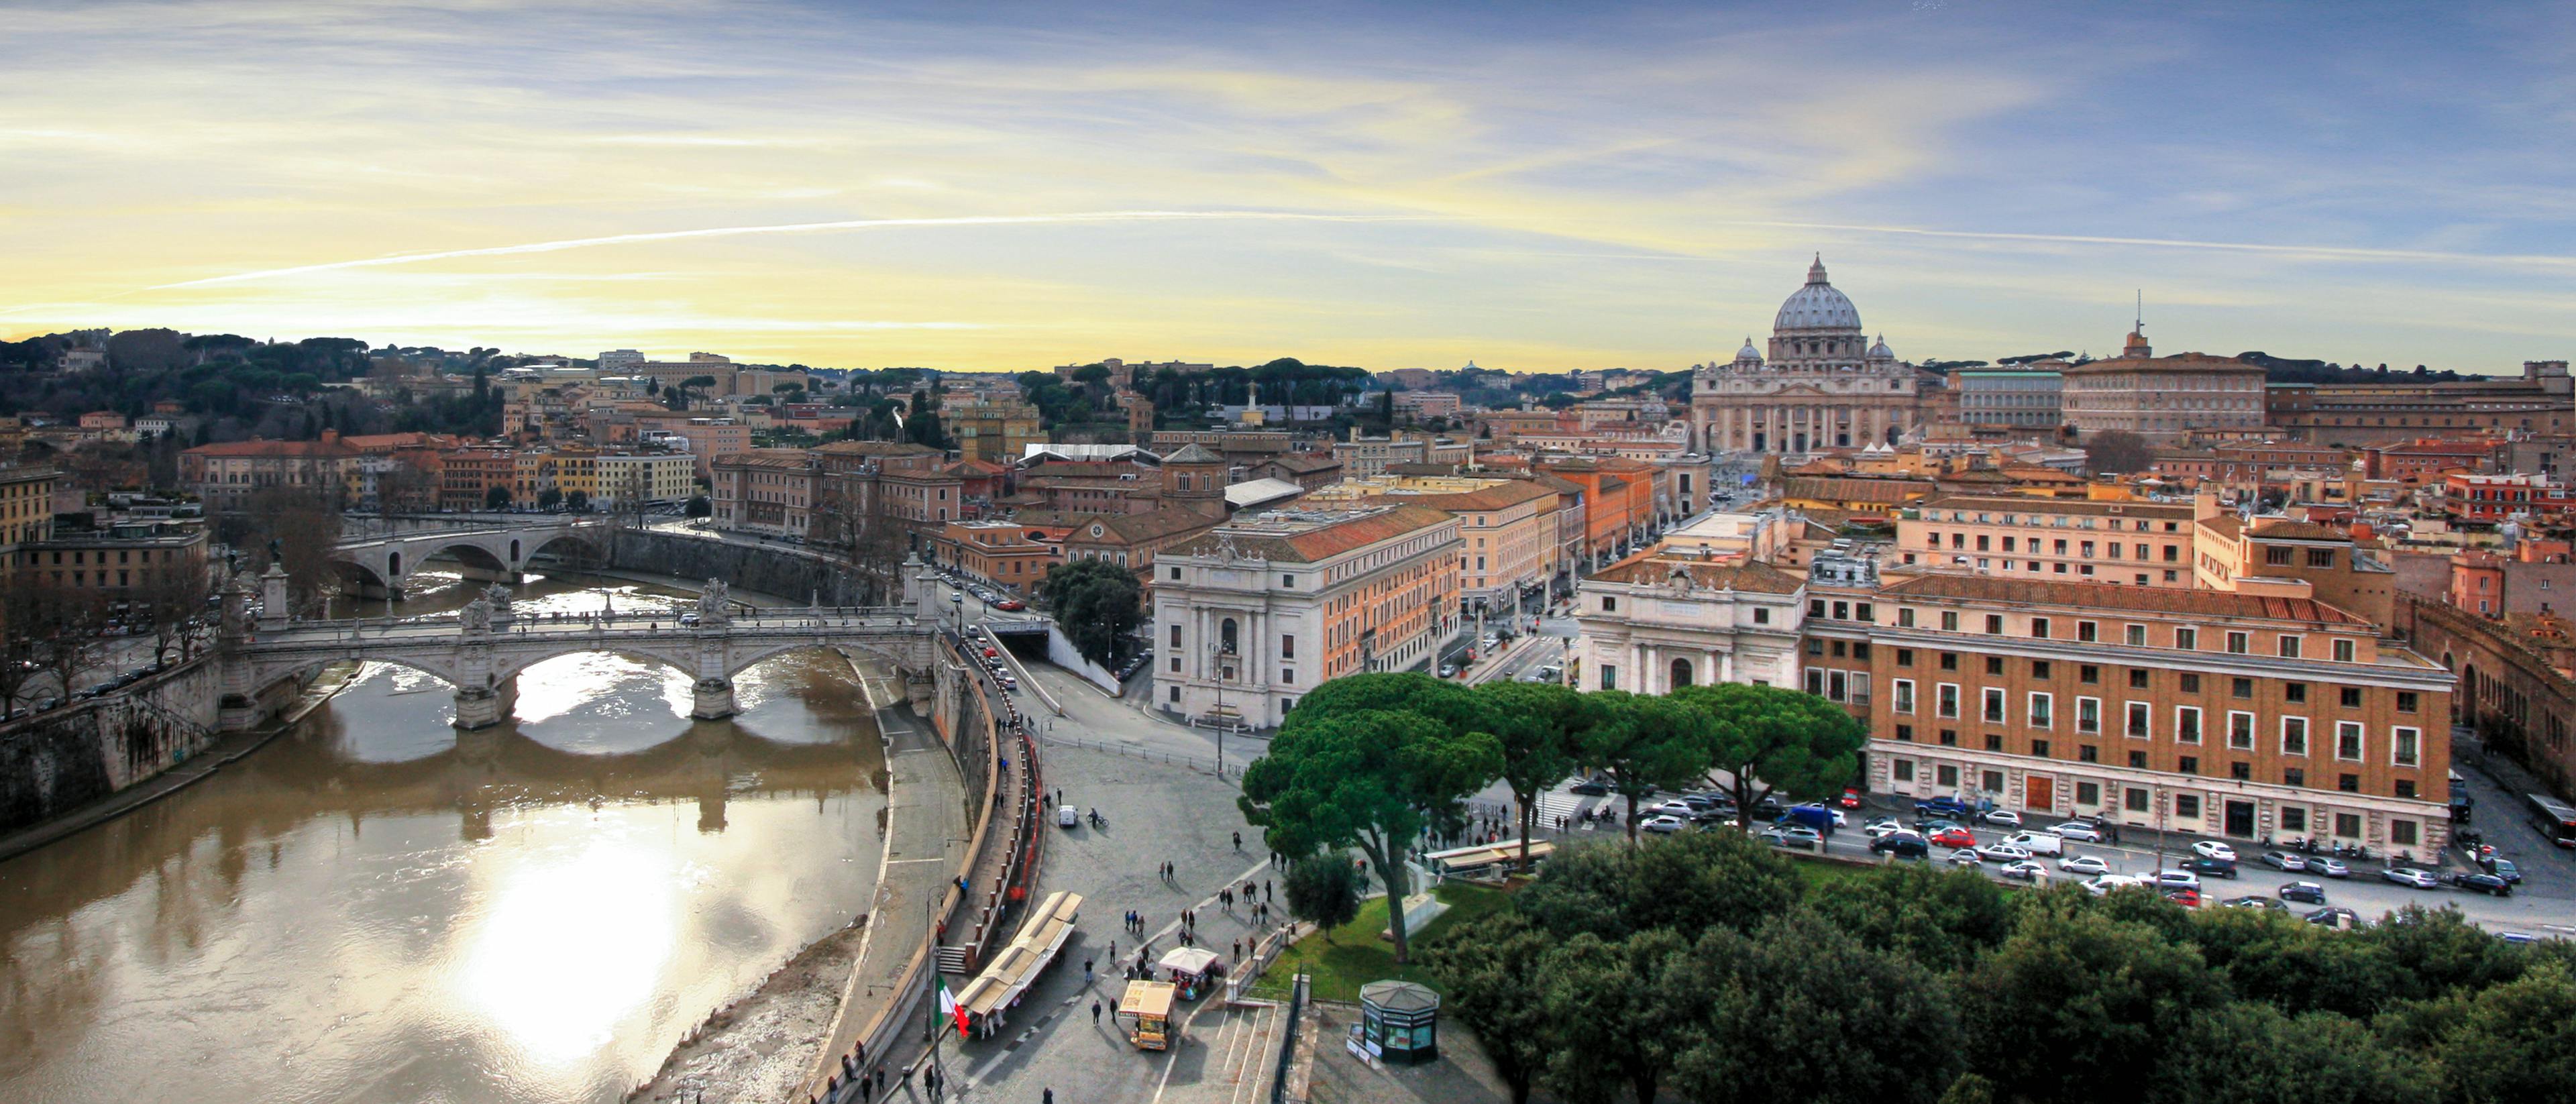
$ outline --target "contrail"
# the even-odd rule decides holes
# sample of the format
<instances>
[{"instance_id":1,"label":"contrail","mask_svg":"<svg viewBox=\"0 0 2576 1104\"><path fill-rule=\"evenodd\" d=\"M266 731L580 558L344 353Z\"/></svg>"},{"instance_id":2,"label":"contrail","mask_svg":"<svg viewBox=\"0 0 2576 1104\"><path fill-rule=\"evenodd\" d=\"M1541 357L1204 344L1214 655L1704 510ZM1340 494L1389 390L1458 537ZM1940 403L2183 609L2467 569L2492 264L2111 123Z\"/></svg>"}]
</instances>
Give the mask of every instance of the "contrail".
<instances>
[{"instance_id":1,"label":"contrail","mask_svg":"<svg viewBox=\"0 0 2576 1104\"><path fill-rule=\"evenodd\" d=\"M404 254L236 273L156 286L145 290L160 290L237 283L318 272L402 265L457 258L550 252L602 246L686 239L752 235L817 233L907 227L1055 224L1111 222L1218 220L1348 222L1430 221L1441 216L1399 215L1347 215L1265 211L1153 211L1149 210L1020 215L860 219L804 223L741 226L624 234L499 246Z\"/></svg>"},{"instance_id":2,"label":"contrail","mask_svg":"<svg viewBox=\"0 0 2576 1104\"><path fill-rule=\"evenodd\" d=\"M2435 251L2361 247L2278 244L2109 236L1949 230L1916 227L1774 221L1728 220L1721 224L1752 227L1820 230L1923 237L2229 251L2364 260L2518 265L2551 268L2576 267L2576 258L2546 255L2472 254Z\"/></svg>"}]
</instances>

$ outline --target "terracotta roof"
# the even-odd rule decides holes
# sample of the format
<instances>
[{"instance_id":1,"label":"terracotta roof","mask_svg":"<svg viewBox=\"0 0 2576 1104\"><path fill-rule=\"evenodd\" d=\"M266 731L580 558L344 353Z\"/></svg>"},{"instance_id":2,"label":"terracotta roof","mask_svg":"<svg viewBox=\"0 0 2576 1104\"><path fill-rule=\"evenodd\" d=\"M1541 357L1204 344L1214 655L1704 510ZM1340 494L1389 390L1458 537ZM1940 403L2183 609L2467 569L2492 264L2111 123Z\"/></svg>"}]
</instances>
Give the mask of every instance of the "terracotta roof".
<instances>
[{"instance_id":1,"label":"terracotta roof","mask_svg":"<svg viewBox=\"0 0 2576 1104\"><path fill-rule=\"evenodd\" d=\"M816 447L812 451L825 454L855 456L881 456L937 455L940 451L923 445L905 442L859 441L838 441Z\"/></svg>"},{"instance_id":2,"label":"terracotta roof","mask_svg":"<svg viewBox=\"0 0 2576 1104\"><path fill-rule=\"evenodd\" d=\"M1782 497L1898 504L1924 497L1934 490L1931 483L1909 480L1860 478L1856 477L1794 477L1783 481Z\"/></svg>"},{"instance_id":3,"label":"terracotta roof","mask_svg":"<svg viewBox=\"0 0 2576 1104\"><path fill-rule=\"evenodd\" d=\"M2257 538L2271 538L2287 540L2350 541L2349 534L2345 531L2317 523L2282 519L2258 519L2251 535Z\"/></svg>"},{"instance_id":4,"label":"terracotta roof","mask_svg":"<svg viewBox=\"0 0 2576 1104\"><path fill-rule=\"evenodd\" d=\"M1186 510L1168 509L1148 513L1088 515L1063 522L1069 530L1068 540L1131 544L1163 538L1197 529L1209 529L1220 523L1215 518ZM1104 529L1103 537L1090 536L1090 527L1096 524Z\"/></svg>"},{"instance_id":5,"label":"terracotta roof","mask_svg":"<svg viewBox=\"0 0 2576 1104\"><path fill-rule=\"evenodd\" d=\"M1804 583L1800 577L1763 563L1721 563L1663 558L1640 554L1587 577L1587 581L1627 584L1659 585L1669 582L1676 573L1688 578L1694 587L1710 590L1725 589L1774 594L1794 594Z\"/></svg>"},{"instance_id":6,"label":"terracotta roof","mask_svg":"<svg viewBox=\"0 0 2576 1104\"><path fill-rule=\"evenodd\" d=\"M2115 584L2017 580L1949 573L1927 573L1896 581L1882 588L1882 593L1893 598L1962 599L1970 602L2069 607L2115 611L2268 619L2327 624L2368 625L2368 621L2320 601L2215 591L2131 586Z\"/></svg>"},{"instance_id":7,"label":"terracotta roof","mask_svg":"<svg viewBox=\"0 0 2576 1104\"><path fill-rule=\"evenodd\" d=\"M1304 455L1282 455L1265 462L1287 471L1306 474L1337 469L1343 466L1341 461L1329 457Z\"/></svg>"},{"instance_id":8,"label":"terracotta roof","mask_svg":"<svg viewBox=\"0 0 2576 1104\"><path fill-rule=\"evenodd\" d=\"M1240 555L1264 557L1275 562L1316 562L1437 525L1455 522L1450 513L1426 507L1405 505L1346 520L1334 521L1293 533L1264 532L1244 526L1224 535ZM1174 554L1193 555L1215 553L1221 536L1213 531L1190 542Z\"/></svg>"},{"instance_id":9,"label":"terracotta roof","mask_svg":"<svg viewBox=\"0 0 2576 1104\"><path fill-rule=\"evenodd\" d=\"M358 450L342 442L254 440L196 446L184 451L188 454L210 457L343 458L358 455Z\"/></svg>"},{"instance_id":10,"label":"terracotta roof","mask_svg":"<svg viewBox=\"0 0 2576 1104\"><path fill-rule=\"evenodd\" d=\"M803 469L813 466L813 460L804 449L763 449L722 455L714 458L714 465L739 467L748 466L788 469Z\"/></svg>"},{"instance_id":11,"label":"terracotta roof","mask_svg":"<svg viewBox=\"0 0 2576 1104\"><path fill-rule=\"evenodd\" d=\"M2019 496L1951 495L1917 504L1924 510L1963 510L1967 511L2112 515L2180 520L2192 517L2196 508L2189 504L2082 500Z\"/></svg>"},{"instance_id":12,"label":"terracotta roof","mask_svg":"<svg viewBox=\"0 0 2576 1104\"><path fill-rule=\"evenodd\" d=\"M1177 464L1218 464L1226 462L1223 457L1201 445L1196 443L1191 443L1164 457L1162 462L1166 465Z\"/></svg>"},{"instance_id":13,"label":"terracotta roof","mask_svg":"<svg viewBox=\"0 0 2576 1104\"><path fill-rule=\"evenodd\" d=\"M1397 493L1370 497L1369 502L1387 505L1415 504L1453 512L1501 509L1522 503L1558 496L1558 492L1530 481L1512 480L1472 491L1412 494Z\"/></svg>"},{"instance_id":14,"label":"terracotta roof","mask_svg":"<svg viewBox=\"0 0 2576 1104\"><path fill-rule=\"evenodd\" d=\"M2168 356L2140 358L2117 357L2070 365L2058 370L2063 374L2104 374L2123 371L2234 370L2259 373L2263 371L2261 366L2231 357L2219 357L2194 351Z\"/></svg>"}]
</instances>

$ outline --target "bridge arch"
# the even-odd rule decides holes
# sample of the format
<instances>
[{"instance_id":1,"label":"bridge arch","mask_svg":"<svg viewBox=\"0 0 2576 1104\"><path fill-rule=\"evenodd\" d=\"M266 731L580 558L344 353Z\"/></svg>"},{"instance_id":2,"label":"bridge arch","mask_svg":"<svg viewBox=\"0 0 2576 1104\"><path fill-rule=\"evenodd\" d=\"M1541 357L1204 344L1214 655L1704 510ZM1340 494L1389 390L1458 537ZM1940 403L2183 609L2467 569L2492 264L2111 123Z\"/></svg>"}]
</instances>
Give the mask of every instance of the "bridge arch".
<instances>
[{"instance_id":1,"label":"bridge arch","mask_svg":"<svg viewBox=\"0 0 2576 1104\"><path fill-rule=\"evenodd\" d=\"M301 678L331 664L352 661L353 657L345 655L313 655L278 658L259 664L254 671L253 684L263 689L289 678ZM378 663L400 667L430 676L452 688L458 688L459 674L434 662L416 658L390 655L382 656L355 657L357 662Z\"/></svg>"},{"instance_id":2,"label":"bridge arch","mask_svg":"<svg viewBox=\"0 0 2576 1104\"><path fill-rule=\"evenodd\" d=\"M515 538L511 541L514 566L524 566L526 561L555 550L556 546L569 542L580 550L582 555L604 561L608 550L587 532L568 531L542 537L532 546L526 549L525 559L518 558L519 541Z\"/></svg>"}]
</instances>

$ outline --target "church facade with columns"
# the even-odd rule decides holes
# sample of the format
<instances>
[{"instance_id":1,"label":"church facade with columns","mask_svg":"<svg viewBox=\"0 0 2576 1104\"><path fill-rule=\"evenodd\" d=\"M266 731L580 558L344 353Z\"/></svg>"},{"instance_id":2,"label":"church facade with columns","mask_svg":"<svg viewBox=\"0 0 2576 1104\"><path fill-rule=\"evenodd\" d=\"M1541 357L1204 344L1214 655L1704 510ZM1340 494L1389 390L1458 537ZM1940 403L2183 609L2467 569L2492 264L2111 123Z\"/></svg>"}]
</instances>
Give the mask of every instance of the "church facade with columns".
<instances>
[{"instance_id":1,"label":"church facade with columns","mask_svg":"<svg viewBox=\"0 0 2576 1104\"><path fill-rule=\"evenodd\" d=\"M1825 449L1896 443L1923 426L1925 396L1918 370L1896 358L1883 336L1871 342L1850 299L1830 284L1819 256L1808 272L1806 283L1785 300L1776 317L1767 356L1748 339L1732 361L1695 365L1690 405L1692 447L1708 453L1803 455Z\"/></svg>"}]
</instances>

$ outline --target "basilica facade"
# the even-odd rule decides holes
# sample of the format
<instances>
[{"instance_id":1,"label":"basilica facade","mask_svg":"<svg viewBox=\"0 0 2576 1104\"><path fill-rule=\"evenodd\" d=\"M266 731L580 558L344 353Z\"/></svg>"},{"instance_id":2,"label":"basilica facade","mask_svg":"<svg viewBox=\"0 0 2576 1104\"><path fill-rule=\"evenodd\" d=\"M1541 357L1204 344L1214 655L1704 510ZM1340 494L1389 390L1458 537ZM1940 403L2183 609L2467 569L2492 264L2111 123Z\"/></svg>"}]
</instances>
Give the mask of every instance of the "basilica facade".
<instances>
[{"instance_id":1,"label":"basilica facade","mask_svg":"<svg viewBox=\"0 0 2576 1104\"><path fill-rule=\"evenodd\" d=\"M1882 337L1871 342L1850 299L1830 284L1819 256L1808 272L1807 281L1781 305L1766 356L1748 339L1732 362L1695 365L1689 416L1694 447L1709 453L1804 455L1822 449L1895 443L1921 426L1923 398L1917 370L1897 359Z\"/></svg>"}]
</instances>

